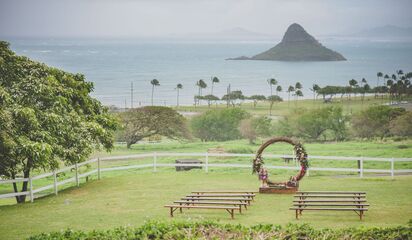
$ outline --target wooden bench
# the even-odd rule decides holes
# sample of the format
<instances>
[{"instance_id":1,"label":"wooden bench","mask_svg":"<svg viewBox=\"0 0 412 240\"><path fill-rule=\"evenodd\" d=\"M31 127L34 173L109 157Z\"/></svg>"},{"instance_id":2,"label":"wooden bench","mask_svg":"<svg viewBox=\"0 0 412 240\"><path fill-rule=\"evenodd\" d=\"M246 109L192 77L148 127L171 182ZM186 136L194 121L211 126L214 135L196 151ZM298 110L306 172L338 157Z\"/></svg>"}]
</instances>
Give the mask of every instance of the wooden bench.
<instances>
[{"instance_id":1,"label":"wooden bench","mask_svg":"<svg viewBox=\"0 0 412 240\"><path fill-rule=\"evenodd\" d=\"M244 193L244 194L226 193L210 193L212 194L206 193L208 194L204 193L206 194L192 194L185 196L188 197L196 198L211 197L224 197L228 198L231 197L244 198L248 198L253 200L255 196L255 194Z\"/></svg>"},{"instance_id":2,"label":"wooden bench","mask_svg":"<svg viewBox=\"0 0 412 240\"><path fill-rule=\"evenodd\" d=\"M223 209L227 211L231 216L232 219L234 219L234 210L238 210L241 208L238 206L216 206L210 205L202 206L184 205L165 205L164 207L170 208L170 216L173 217L173 213L178 209L180 209L180 212L182 212L182 208L193 209Z\"/></svg>"},{"instance_id":3,"label":"wooden bench","mask_svg":"<svg viewBox=\"0 0 412 240\"><path fill-rule=\"evenodd\" d=\"M211 194L218 193L216 194L223 193L232 193L243 194L241 193L250 194L254 194L258 192L256 191L248 191L234 190L230 190L224 191L226 190L221 190L213 191L207 190L205 191L192 191L193 194Z\"/></svg>"},{"instance_id":4,"label":"wooden bench","mask_svg":"<svg viewBox=\"0 0 412 240\"><path fill-rule=\"evenodd\" d=\"M235 201L244 202L248 204L249 206L252 199L248 198L232 198L214 197L206 197L198 198L188 197L184 197L180 199L183 200L200 201Z\"/></svg>"},{"instance_id":5,"label":"wooden bench","mask_svg":"<svg viewBox=\"0 0 412 240\"><path fill-rule=\"evenodd\" d=\"M242 209L242 205L247 211L247 203L242 202L238 201L233 202L225 201L218 201L214 202L210 201L195 201L187 200L185 201L174 201L174 203L178 203L180 205L184 205L182 204L189 205L208 205L206 204L213 205L230 205L239 206L239 213L241 213Z\"/></svg>"},{"instance_id":6,"label":"wooden bench","mask_svg":"<svg viewBox=\"0 0 412 240\"><path fill-rule=\"evenodd\" d=\"M293 201L293 207L290 208L290 210L295 210L296 216L297 220L304 210L319 211L352 211L356 212L359 216L361 221L365 211L368 211L369 204L366 203L366 192L348 192L326 191L314 191L310 192L297 192L294 197L298 199Z\"/></svg>"}]
</instances>

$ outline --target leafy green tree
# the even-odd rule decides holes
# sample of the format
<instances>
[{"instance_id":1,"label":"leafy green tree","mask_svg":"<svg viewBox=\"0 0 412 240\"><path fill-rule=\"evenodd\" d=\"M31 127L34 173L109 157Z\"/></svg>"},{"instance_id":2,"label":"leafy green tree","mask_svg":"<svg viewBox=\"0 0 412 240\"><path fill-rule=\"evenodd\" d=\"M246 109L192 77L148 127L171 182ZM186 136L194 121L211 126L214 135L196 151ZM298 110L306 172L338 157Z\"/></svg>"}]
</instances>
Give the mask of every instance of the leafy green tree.
<instances>
[{"instance_id":1,"label":"leafy green tree","mask_svg":"<svg viewBox=\"0 0 412 240\"><path fill-rule=\"evenodd\" d=\"M252 125L258 137L259 136L266 137L271 136L272 132L273 132L271 120L269 117L265 116L260 116L262 117L252 118Z\"/></svg>"},{"instance_id":2,"label":"leafy green tree","mask_svg":"<svg viewBox=\"0 0 412 240\"><path fill-rule=\"evenodd\" d=\"M241 120L248 117L248 113L240 108L229 108L227 109L218 109L210 110L198 116L193 117L191 123L192 131L195 136L199 138L203 141L225 141L229 140L238 139L241 137L238 127Z\"/></svg>"},{"instance_id":3,"label":"leafy green tree","mask_svg":"<svg viewBox=\"0 0 412 240\"><path fill-rule=\"evenodd\" d=\"M180 90L183 89L183 85L179 83L179 84L176 85L177 97L177 109L179 106L179 100Z\"/></svg>"},{"instance_id":4,"label":"leafy green tree","mask_svg":"<svg viewBox=\"0 0 412 240\"><path fill-rule=\"evenodd\" d=\"M127 148L130 148L132 144L134 144L142 140L142 139L157 135L163 136L172 139L181 139L190 138L189 131L186 120L181 114L169 107L157 106L149 106L135 109L119 114L122 121L124 134L123 139L127 144Z\"/></svg>"},{"instance_id":5,"label":"leafy green tree","mask_svg":"<svg viewBox=\"0 0 412 240\"><path fill-rule=\"evenodd\" d=\"M275 102L278 102L283 101L281 97L280 99L280 97L276 95L271 95L273 96L268 96L267 99L268 102L269 100L270 108L269 115L272 115L272 109Z\"/></svg>"},{"instance_id":6,"label":"leafy green tree","mask_svg":"<svg viewBox=\"0 0 412 240\"><path fill-rule=\"evenodd\" d=\"M84 75L78 74L73 74L62 71L31 60L25 57L15 55L9 48L9 44L0 40L0 177L13 179L19 176L30 178L33 170L55 170L61 162L69 165L84 161L92 152L96 148L103 148L110 150L113 146L113 136L117 126L117 121L108 113L107 108L103 107L101 103L89 95L93 89L93 84L85 81ZM25 203L26 195L15 197L18 203ZM22 183L21 191L26 192L28 188L28 181ZM19 191L18 187L14 182L13 187L15 192Z\"/></svg>"},{"instance_id":7,"label":"leafy green tree","mask_svg":"<svg viewBox=\"0 0 412 240\"><path fill-rule=\"evenodd\" d=\"M152 79L154 80L150 80L152 81L150 82L152 86L151 102L151 105L153 106L154 88L157 86L160 86L160 82L156 79Z\"/></svg>"},{"instance_id":8,"label":"leafy green tree","mask_svg":"<svg viewBox=\"0 0 412 240\"><path fill-rule=\"evenodd\" d=\"M212 102L215 102L220 100L217 96L211 95L210 94L202 97L203 100L207 100L208 104L209 109L210 107Z\"/></svg>"},{"instance_id":9,"label":"leafy green tree","mask_svg":"<svg viewBox=\"0 0 412 240\"><path fill-rule=\"evenodd\" d=\"M279 95L279 93L282 92L282 88L279 84L276 88L276 93L278 97Z\"/></svg>"},{"instance_id":10,"label":"leafy green tree","mask_svg":"<svg viewBox=\"0 0 412 240\"><path fill-rule=\"evenodd\" d=\"M253 105L255 109L257 105L257 104L259 101L263 101L267 99L266 98L264 95L253 95L251 96L247 99L253 100Z\"/></svg>"},{"instance_id":11,"label":"leafy green tree","mask_svg":"<svg viewBox=\"0 0 412 240\"><path fill-rule=\"evenodd\" d=\"M352 130L354 136L364 138L381 137L385 137L390 135L390 129L389 124L392 120L401 115L405 113L405 109L401 108L392 108L388 106L372 106L354 115L351 120Z\"/></svg>"},{"instance_id":12,"label":"leafy green tree","mask_svg":"<svg viewBox=\"0 0 412 240\"><path fill-rule=\"evenodd\" d=\"M300 90L296 90L294 96L295 94L295 104L297 107L297 101L299 97L303 97L303 92Z\"/></svg>"},{"instance_id":13,"label":"leafy green tree","mask_svg":"<svg viewBox=\"0 0 412 240\"><path fill-rule=\"evenodd\" d=\"M232 106L235 106L237 100L243 101L246 97L243 95L242 91L238 90L234 90L236 91L231 91L230 93L223 96L222 99L222 100L230 102Z\"/></svg>"}]
</instances>

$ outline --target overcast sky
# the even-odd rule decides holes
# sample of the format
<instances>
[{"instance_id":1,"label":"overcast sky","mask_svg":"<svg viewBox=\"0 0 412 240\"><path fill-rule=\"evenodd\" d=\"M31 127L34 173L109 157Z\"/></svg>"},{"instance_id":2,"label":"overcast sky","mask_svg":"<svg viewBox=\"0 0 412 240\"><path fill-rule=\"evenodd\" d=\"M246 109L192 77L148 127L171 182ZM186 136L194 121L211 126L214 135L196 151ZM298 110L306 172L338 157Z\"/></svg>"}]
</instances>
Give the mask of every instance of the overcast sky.
<instances>
[{"instance_id":1,"label":"overcast sky","mask_svg":"<svg viewBox=\"0 0 412 240\"><path fill-rule=\"evenodd\" d=\"M288 25L294 22L300 23L311 33L318 35L343 34L356 32L364 29L387 25L395 25L403 27L412 27L412 21L412 0L407 0L0 0L0 36L46 37L125 37L178 35L183 34L218 32L228 29L239 27L253 31L278 36L283 34Z\"/></svg>"}]
</instances>

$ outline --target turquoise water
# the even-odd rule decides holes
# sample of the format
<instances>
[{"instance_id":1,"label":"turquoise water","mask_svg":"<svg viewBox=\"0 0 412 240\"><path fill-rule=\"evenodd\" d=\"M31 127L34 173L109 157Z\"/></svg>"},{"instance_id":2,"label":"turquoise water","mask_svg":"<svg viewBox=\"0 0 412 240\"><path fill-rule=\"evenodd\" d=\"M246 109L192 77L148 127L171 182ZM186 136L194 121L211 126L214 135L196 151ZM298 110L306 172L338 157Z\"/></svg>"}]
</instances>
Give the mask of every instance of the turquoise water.
<instances>
[{"instance_id":1,"label":"turquoise water","mask_svg":"<svg viewBox=\"0 0 412 240\"><path fill-rule=\"evenodd\" d=\"M406 72L412 70L412 43L337 41L326 40L321 42L326 46L343 54L349 60L342 62L283 62L261 61L225 61L226 58L244 55L250 56L272 47L276 42L177 42L158 41L80 40L46 40L42 39L20 40L11 39L11 48L19 54L71 72L81 73L85 75L87 80L94 82L95 88L93 95L107 105L114 105L122 107L126 104L130 107L130 86L132 81L134 86L134 106L150 105L151 90L150 79L157 78L162 86L156 87L154 100L155 104L164 105L176 105L176 94L175 87L177 83L182 83L184 87L181 91L180 103L186 105L193 104L193 96L198 93L195 84L197 80L203 79L210 85L210 76L216 76L222 81L214 87L214 94L220 97L226 92L226 87L231 84L231 90L240 90L246 95L260 94L269 95L270 90L265 79L275 77L284 89L298 81L303 84L305 97L312 97L309 89L314 82L322 86L329 85L343 85L353 78L358 80L365 77L372 86L376 86L376 72L380 71L391 74L398 69L402 69ZM208 95L211 90L209 86L203 93ZM287 93L280 93L282 97L287 98Z\"/></svg>"}]
</instances>

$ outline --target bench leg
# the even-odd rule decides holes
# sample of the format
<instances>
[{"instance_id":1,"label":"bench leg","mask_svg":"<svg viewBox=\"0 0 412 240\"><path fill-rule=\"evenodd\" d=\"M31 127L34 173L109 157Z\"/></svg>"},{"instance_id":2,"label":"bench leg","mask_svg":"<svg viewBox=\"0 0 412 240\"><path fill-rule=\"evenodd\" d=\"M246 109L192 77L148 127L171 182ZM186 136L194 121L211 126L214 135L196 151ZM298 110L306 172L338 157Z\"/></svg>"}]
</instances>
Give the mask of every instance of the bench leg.
<instances>
[{"instance_id":1,"label":"bench leg","mask_svg":"<svg viewBox=\"0 0 412 240\"><path fill-rule=\"evenodd\" d=\"M231 216L231 219L234 219L234 210L232 208L230 212Z\"/></svg>"},{"instance_id":2,"label":"bench leg","mask_svg":"<svg viewBox=\"0 0 412 240\"><path fill-rule=\"evenodd\" d=\"M241 211L242 208L240 204L239 207L239 213L242 214L242 209Z\"/></svg>"},{"instance_id":3,"label":"bench leg","mask_svg":"<svg viewBox=\"0 0 412 240\"><path fill-rule=\"evenodd\" d=\"M243 205L245 209L246 211L247 209L247 205Z\"/></svg>"},{"instance_id":4,"label":"bench leg","mask_svg":"<svg viewBox=\"0 0 412 240\"><path fill-rule=\"evenodd\" d=\"M362 209L360 212L360 219L362 222L363 211Z\"/></svg>"},{"instance_id":5,"label":"bench leg","mask_svg":"<svg viewBox=\"0 0 412 240\"><path fill-rule=\"evenodd\" d=\"M174 208L170 207L170 217L173 217L173 209Z\"/></svg>"},{"instance_id":6,"label":"bench leg","mask_svg":"<svg viewBox=\"0 0 412 240\"><path fill-rule=\"evenodd\" d=\"M298 219L299 214L299 210L295 210L295 215L297 216L295 216L298 221L299 217Z\"/></svg>"}]
</instances>

